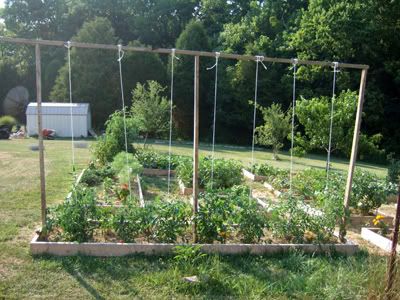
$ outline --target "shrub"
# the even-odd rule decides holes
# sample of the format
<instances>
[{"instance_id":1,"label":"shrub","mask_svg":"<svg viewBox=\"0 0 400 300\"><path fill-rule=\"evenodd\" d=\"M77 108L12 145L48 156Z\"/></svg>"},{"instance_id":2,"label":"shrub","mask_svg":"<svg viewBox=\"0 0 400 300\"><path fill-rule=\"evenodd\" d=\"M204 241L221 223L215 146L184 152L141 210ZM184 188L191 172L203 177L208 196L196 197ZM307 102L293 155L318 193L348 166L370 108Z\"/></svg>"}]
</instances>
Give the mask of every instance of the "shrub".
<instances>
[{"instance_id":1,"label":"shrub","mask_svg":"<svg viewBox=\"0 0 400 300\"><path fill-rule=\"evenodd\" d=\"M16 124L17 126L17 121L14 117L6 115L7 116L4 116L0 117L0 126L6 126L10 131Z\"/></svg>"},{"instance_id":2,"label":"shrub","mask_svg":"<svg viewBox=\"0 0 400 300\"><path fill-rule=\"evenodd\" d=\"M396 191L395 185L389 183L375 175L369 172L362 170L356 170L353 180L352 190L351 205L352 206L359 209L363 214L368 214L371 210L379 208L385 202L388 195Z\"/></svg>"},{"instance_id":3,"label":"shrub","mask_svg":"<svg viewBox=\"0 0 400 300\"><path fill-rule=\"evenodd\" d=\"M212 160L208 157L201 157L199 163L199 186L202 188L208 188L221 189L228 188L241 183L242 179L241 169L242 169L241 164L233 160L219 159L214 159L214 170L213 181L211 180ZM188 187L192 187L193 173L193 164L191 159L181 160L176 170L178 178Z\"/></svg>"},{"instance_id":4,"label":"shrub","mask_svg":"<svg viewBox=\"0 0 400 300\"><path fill-rule=\"evenodd\" d=\"M49 217L49 220L53 220L53 226L58 226L62 231L63 237L68 241L85 242L92 238L94 230L96 226L95 223L98 213L96 203L95 191L91 188L83 187L78 185L78 186L73 187L71 194L71 198L58 206L52 211L54 215Z\"/></svg>"},{"instance_id":5,"label":"shrub","mask_svg":"<svg viewBox=\"0 0 400 300\"><path fill-rule=\"evenodd\" d=\"M98 159L101 164L105 164L112 161L115 155L122 151L125 151L125 141L124 126L123 111L115 111L109 118L106 123L106 128L105 135L99 138L92 148L95 158ZM126 117L127 143L128 152L133 153L133 148L132 144L134 140L138 135L138 122L127 112Z\"/></svg>"}]
</instances>

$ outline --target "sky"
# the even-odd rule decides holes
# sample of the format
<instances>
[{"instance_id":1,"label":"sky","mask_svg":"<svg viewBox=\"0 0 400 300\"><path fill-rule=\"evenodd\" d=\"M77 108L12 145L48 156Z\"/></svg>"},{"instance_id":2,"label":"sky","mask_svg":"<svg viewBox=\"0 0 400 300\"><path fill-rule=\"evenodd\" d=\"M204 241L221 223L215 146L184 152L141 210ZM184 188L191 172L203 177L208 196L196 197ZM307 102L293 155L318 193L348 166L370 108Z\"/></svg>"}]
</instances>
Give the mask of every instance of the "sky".
<instances>
[{"instance_id":1,"label":"sky","mask_svg":"<svg viewBox=\"0 0 400 300\"><path fill-rule=\"evenodd\" d=\"M4 1L6 0L0 0L0 8L4 7Z\"/></svg>"}]
</instances>

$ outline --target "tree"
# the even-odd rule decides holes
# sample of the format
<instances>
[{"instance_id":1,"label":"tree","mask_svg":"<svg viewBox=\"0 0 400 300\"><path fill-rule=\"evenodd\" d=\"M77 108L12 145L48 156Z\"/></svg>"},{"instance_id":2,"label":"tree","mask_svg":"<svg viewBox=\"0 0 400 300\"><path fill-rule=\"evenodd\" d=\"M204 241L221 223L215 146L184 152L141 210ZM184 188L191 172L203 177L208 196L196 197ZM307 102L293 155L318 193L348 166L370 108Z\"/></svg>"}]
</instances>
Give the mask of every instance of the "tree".
<instances>
[{"instance_id":1,"label":"tree","mask_svg":"<svg viewBox=\"0 0 400 300\"><path fill-rule=\"evenodd\" d=\"M121 107L120 98L117 56L116 52L107 51L95 49L82 49L72 48L71 53L72 85L73 102L90 102L92 109L92 118L94 125L101 128L111 112ZM104 18L97 18L92 21L86 22L72 40L79 42L86 42L108 44L116 44L116 37L110 22ZM68 64L66 63L60 70L51 94L52 101L69 101Z\"/></svg>"},{"instance_id":2,"label":"tree","mask_svg":"<svg viewBox=\"0 0 400 300\"><path fill-rule=\"evenodd\" d=\"M133 97L131 111L132 116L136 119L139 125L139 130L145 135L144 146L146 143L148 136L159 136L165 134L169 129L169 120L170 104L168 99L162 95L166 88L163 88L157 81L147 81L147 83L142 85L139 82L133 92Z\"/></svg>"},{"instance_id":3,"label":"tree","mask_svg":"<svg viewBox=\"0 0 400 300\"><path fill-rule=\"evenodd\" d=\"M300 123L304 129L304 135L298 132L295 138L295 144L308 151L313 150L324 150L328 151L330 124L330 120L331 98L324 96L316 98L306 99L302 97L296 103L296 115ZM351 150L357 99L357 93L348 90L341 93L335 100L334 105L331 152L337 151L349 157ZM360 140L359 151L361 156L372 153L377 155L381 155L380 151L377 146L380 140L378 134L370 137L361 133Z\"/></svg>"},{"instance_id":4,"label":"tree","mask_svg":"<svg viewBox=\"0 0 400 300\"><path fill-rule=\"evenodd\" d=\"M369 135L384 133L383 144L391 151L400 151L400 134L398 130L400 119L400 100L399 61L400 41L398 34L400 27L400 1L359 0L355 1L310 0L307 10L302 11L297 23L293 28L293 33L285 35L285 47L300 58L363 63L370 64L370 69L365 97L363 128ZM298 78L302 87L300 93L308 98L326 93L329 88L332 78L332 73L325 68L311 68L304 66L299 68ZM350 72L342 69L338 81L338 90L348 88L355 90L359 83L359 72Z\"/></svg>"},{"instance_id":5,"label":"tree","mask_svg":"<svg viewBox=\"0 0 400 300\"><path fill-rule=\"evenodd\" d=\"M269 107L265 108L261 106L256 106L261 112L263 116L264 124L257 127L255 131L256 137L256 143L267 146L272 146L274 159L279 159L277 154L280 149L284 146L284 142L290 132L291 128L291 118L290 113L283 112L280 104L274 104Z\"/></svg>"},{"instance_id":6,"label":"tree","mask_svg":"<svg viewBox=\"0 0 400 300\"><path fill-rule=\"evenodd\" d=\"M124 83L124 89L125 95L131 95L132 91L137 85L138 83L145 84L147 80L152 80L156 81L162 85L164 85L168 82L165 67L158 54L152 53L146 53L136 52L130 51L125 53L122 63L122 68ZM143 47L143 45L137 41L129 42L129 46ZM126 99L126 105L130 107L130 102L131 98Z\"/></svg>"},{"instance_id":7,"label":"tree","mask_svg":"<svg viewBox=\"0 0 400 300\"><path fill-rule=\"evenodd\" d=\"M190 56L180 56L179 60L175 61L175 76L174 99L176 106L174 117L174 121L180 135L185 138L191 138L193 133L193 110L194 78L194 57ZM206 71L206 67L212 64L212 60L202 57L200 60L200 115L200 133L204 133L208 130L212 114L211 105L211 100L208 96L211 88L210 83L210 72ZM209 39L203 26L199 21L192 21L187 25L185 29L180 35L176 43L176 48L190 50L201 50L210 51Z\"/></svg>"}]
</instances>

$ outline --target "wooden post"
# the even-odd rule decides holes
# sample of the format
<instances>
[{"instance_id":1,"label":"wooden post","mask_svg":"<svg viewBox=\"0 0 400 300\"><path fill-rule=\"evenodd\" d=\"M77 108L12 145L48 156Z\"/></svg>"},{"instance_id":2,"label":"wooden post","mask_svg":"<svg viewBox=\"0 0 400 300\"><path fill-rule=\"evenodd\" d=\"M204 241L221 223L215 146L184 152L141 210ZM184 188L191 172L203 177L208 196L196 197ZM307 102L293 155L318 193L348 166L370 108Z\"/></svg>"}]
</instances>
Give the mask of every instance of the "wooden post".
<instances>
[{"instance_id":1,"label":"wooden post","mask_svg":"<svg viewBox=\"0 0 400 300\"><path fill-rule=\"evenodd\" d=\"M195 55L194 72L194 117L193 148L193 216L196 217L198 210L198 177L199 157L198 153L199 141L199 63L200 57ZM194 218L193 227L193 240L195 244L198 240L197 235L197 223Z\"/></svg>"},{"instance_id":2,"label":"wooden post","mask_svg":"<svg viewBox=\"0 0 400 300\"><path fill-rule=\"evenodd\" d=\"M359 91L357 110L354 130L351 154L348 171L344 200L344 214L341 221L340 228L339 237L342 242L345 242L346 230L347 219L349 212L349 204L351 193L353 177L357 156L359 137L362 118L362 114L364 101L365 89L366 85L367 69L363 69L361 75L361 79Z\"/></svg>"},{"instance_id":3,"label":"wooden post","mask_svg":"<svg viewBox=\"0 0 400 300\"><path fill-rule=\"evenodd\" d=\"M36 86L37 108L38 135L39 151L39 157L40 179L41 205L41 216L42 228L44 228L46 221L46 201L45 178L44 153L43 141L42 122L42 110L41 106L42 102L41 79L41 66L40 45L38 44L35 45L36 69Z\"/></svg>"},{"instance_id":4,"label":"wooden post","mask_svg":"<svg viewBox=\"0 0 400 300\"><path fill-rule=\"evenodd\" d=\"M396 267L396 259L397 255L396 250L398 243L399 232L400 220L400 183L399 181L398 191L397 206L394 227L392 239L392 243L391 254L389 258L388 264L387 277L387 283L385 291L386 297L386 299L394 299L394 295L395 296L392 292L392 290L395 278L396 272L395 265Z\"/></svg>"}]
</instances>

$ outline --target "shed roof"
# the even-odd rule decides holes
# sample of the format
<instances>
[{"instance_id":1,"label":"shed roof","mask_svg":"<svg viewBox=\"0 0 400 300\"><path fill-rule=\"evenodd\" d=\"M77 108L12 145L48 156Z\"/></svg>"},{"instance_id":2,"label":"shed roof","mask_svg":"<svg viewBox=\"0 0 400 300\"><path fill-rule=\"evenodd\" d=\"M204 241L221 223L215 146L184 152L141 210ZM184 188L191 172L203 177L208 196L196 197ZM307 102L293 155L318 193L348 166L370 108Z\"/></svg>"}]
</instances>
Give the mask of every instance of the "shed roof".
<instances>
[{"instance_id":1,"label":"shed roof","mask_svg":"<svg viewBox=\"0 0 400 300\"><path fill-rule=\"evenodd\" d=\"M72 115L87 115L89 112L89 103L71 103L46 102L42 102L42 115L71 115L71 106L72 108ZM26 111L26 115L37 115L37 103L32 101L27 107Z\"/></svg>"}]
</instances>

